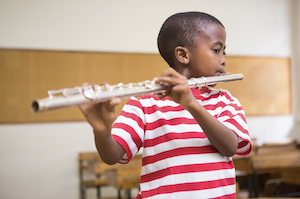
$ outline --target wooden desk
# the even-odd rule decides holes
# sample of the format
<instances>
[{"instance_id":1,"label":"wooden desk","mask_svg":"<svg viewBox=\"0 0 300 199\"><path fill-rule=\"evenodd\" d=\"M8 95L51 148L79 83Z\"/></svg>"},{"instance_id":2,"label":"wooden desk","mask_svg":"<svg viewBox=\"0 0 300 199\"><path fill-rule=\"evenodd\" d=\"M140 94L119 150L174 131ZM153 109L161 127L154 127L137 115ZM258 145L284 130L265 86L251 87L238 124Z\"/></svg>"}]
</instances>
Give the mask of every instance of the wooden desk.
<instances>
[{"instance_id":1,"label":"wooden desk","mask_svg":"<svg viewBox=\"0 0 300 199\"><path fill-rule=\"evenodd\" d=\"M140 173L142 165L142 154L138 154L132 158L128 164L120 164L118 163L114 165L108 165L102 162L103 161L98 161L94 166L94 171L96 175L99 174L105 175L104 176L108 185L112 186L120 190L128 190L134 188L139 188L140 178Z\"/></svg>"},{"instance_id":2,"label":"wooden desk","mask_svg":"<svg viewBox=\"0 0 300 199\"><path fill-rule=\"evenodd\" d=\"M258 174L263 174L280 173L284 181L294 184L299 184L300 174L300 151L297 147L296 142L292 141L287 143L270 144L255 148L251 154L247 156L234 156L233 159L237 173L241 173L243 175L249 176L249 187L250 197L258 197Z\"/></svg>"},{"instance_id":3,"label":"wooden desk","mask_svg":"<svg viewBox=\"0 0 300 199\"><path fill-rule=\"evenodd\" d=\"M292 150L288 150L284 151L273 152L262 154L257 154L250 157L252 164L253 169L256 170L261 171L261 172L265 170L275 169L279 170L280 168L295 167L300 166L300 150L296 149Z\"/></svg>"},{"instance_id":4,"label":"wooden desk","mask_svg":"<svg viewBox=\"0 0 300 199\"><path fill-rule=\"evenodd\" d=\"M250 154L246 156L236 156L238 155L233 156L233 160L235 165L236 170L241 171L247 174L253 174L255 170L260 172L264 172L264 170L276 169L294 166L300 166L300 151L297 147L297 143L293 140L285 143L272 143L266 144L260 147L255 146Z\"/></svg>"},{"instance_id":5,"label":"wooden desk","mask_svg":"<svg viewBox=\"0 0 300 199\"><path fill-rule=\"evenodd\" d=\"M89 188L96 188L97 192L97 198L101 198L100 187L105 186L107 185L105 179L95 175L94 172L94 164L99 158L99 154L96 152L82 152L84 153L79 153L78 158L79 178L80 197L81 199L85 199L86 197L86 189ZM93 179L85 179L84 176L88 173L92 173L92 175L96 177Z\"/></svg>"},{"instance_id":6,"label":"wooden desk","mask_svg":"<svg viewBox=\"0 0 300 199\"><path fill-rule=\"evenodd\" d=\"M142 155L138 154L139 155L134 156L128 164L120 164L118 163L114 165L108 165L102 161L97 152L87 152L85 153L80 153L78 158L79 160L80 182L81 198L84 199L85 197L85 189L93 187L97 189L97 197L100 198L100 186L110 186L115 187L118 191L118 198L121 199L121 190L127 190L127 198L130 199L131 197L131 192L130 190L135 188L139 189L140 179L140 173L142 165ZM83 171L89 171L95 178L92 180L83 180Z\"/></svg>"},{"instance_id":7,"label":"wooden desk","mask_svg":"<svg viewBox=\"0 0 300 199\"><path fill-rule=\"evenodd\" d=\"M289 183L294 184L300 185L300 167L298 166L299 167L293 166L295 167L291 167L281 168L280 171L285 182Z\"/></svg>"}]
</instances>

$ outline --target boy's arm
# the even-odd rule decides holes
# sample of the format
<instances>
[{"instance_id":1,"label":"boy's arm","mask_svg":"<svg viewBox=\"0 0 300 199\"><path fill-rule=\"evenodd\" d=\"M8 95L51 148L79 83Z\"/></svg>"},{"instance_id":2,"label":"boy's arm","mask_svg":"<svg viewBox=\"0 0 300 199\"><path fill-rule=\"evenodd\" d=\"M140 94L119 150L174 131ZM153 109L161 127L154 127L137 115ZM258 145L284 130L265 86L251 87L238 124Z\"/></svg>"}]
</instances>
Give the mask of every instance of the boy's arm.
<instances>
[{"instance_id":1,"label":"boy's arm","mask_svg":"<svg viewBox=\"0 0 300 199\"><path fill-rule=\"evenodd\" d=\"M238 146L238 137L234 132L224 125L214 117L195 100L195 101L185 108L190 112L201 127L212 144L221 154L228 157L232 156L237 152Z\"/></svg>"},{"instance_id":2,"label":"boy's arm","mask_svg":"<svg viewBox=\"0 0 300 199\"><path fill-rule=\"evenodd\" d=\"M171 85L170 89L166 94L174 101L178 103L192 114L194 118L201 127L209 140L216 149L223 155L229 157L235 154L237 150L238 146L238 136L231 130L224 125L214 117L203 107L197 102L192 93L188 85L186 77L176 72L174 69L170 68L165 71L156 81L159 82L165 82Z\"/></svg>"},{"instance_id":3,"label":"boy's arm","mask_svg":"<svg viewBox=\"0 0 300 199\"><path fill-rule=\"evenodd\" d=\"M118 98L113 98L108 101L103 103L93 104L82 105L79 107L86 118L88 122L92 127L94 132L95 140L96 147L101 158L105 163L110 164L114 164L118 162L122 158L125 153L124 149L112 138L111 133L111 128L113 123L115 119L115 106L119 104L121 100Z\"/></svg>"}]
</instances>

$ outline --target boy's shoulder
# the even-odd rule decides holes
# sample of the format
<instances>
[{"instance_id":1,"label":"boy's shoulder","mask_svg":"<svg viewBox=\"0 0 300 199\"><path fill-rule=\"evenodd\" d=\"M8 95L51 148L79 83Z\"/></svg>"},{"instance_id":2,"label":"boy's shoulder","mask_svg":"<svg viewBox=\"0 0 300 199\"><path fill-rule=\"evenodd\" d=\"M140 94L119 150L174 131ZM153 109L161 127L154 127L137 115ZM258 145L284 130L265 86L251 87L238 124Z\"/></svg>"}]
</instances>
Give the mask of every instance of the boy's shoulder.
<instances>
[{"instance_id":1,"label":"boy's shoulder","mask_svg":"<svg viewBox=\"0 0 300 199\"><path fill-rule=\"evenodd\" d=\"M229 91L225 89L220 88L216 89L211 87L205 86L206 87L198 88L191 88L191 90L194 95L194 96L201 95L205 96L212 95L229 95L232 97L233 97ZM134 97L135 100L141 101L146 100L163 101L173 101L167 96L161 99L159 96L164 94L150 94L148 95L143 95L138 97Z\"/></svg>"},{"instance_id":2,"label":"boy's shoulder","mask_svg":"<svg viewBox=\"0 0 300 199\"><path fill-rule=\"evenodd\" d=\"M224 95L225 93L229 93L231 95L228 90L220 88L213 88L208 86L204 86L206 87L202 87L201 89L192 90L193 93L197 93L197 92L204 95Z\"/></svg>"},{"instance_id":3,"label":"boy's shoulder","mask_svg":"<svg viewBox=\"0 0 300 199\"><path fill-rule=\"evenodd\" d=\"M201 94L207 98L215 98L224 97L230 100L231 101L237 100L228 90L220 88L214 88L206 86L199 89L199 90Z\"/></svg>"},{"instance_id":4,"label":"boy's shoulder","mask_svg":"<svg viewBox=\"0 0 300 199\"><path fill-rule=\"evenodd\" d=\"M203 93L207 93L211 94L210 93L214 94L221 93L219 94L229 92L228 90L220 88L214 88L207 86L205 86L200 89L199 90Z\"/></svg>"},{"instance_id":5,"label":"boy's shoulder","mask_svg":"<svg viewBox=\"0 0 300 199\"><path fill-rule=\"evenodd\" d=\"M206 86L205 87L199 88L191 88L191 90L194 96L197 100L206 101L208 101L212 99L217 99L222 100L222 98L226 99L230 101L236 101L237 99L233 96L231 94L228 90L220 88L214 88ZM174 102L167 96L163 98L161 98L156 94L150 94L148 95L142 95L138 97L131 97L131 102L132 100L136 103L138 103L142 106L152 106L155 104L159 106L178 106L178 104Z\"/></svg>"}]
</instances>

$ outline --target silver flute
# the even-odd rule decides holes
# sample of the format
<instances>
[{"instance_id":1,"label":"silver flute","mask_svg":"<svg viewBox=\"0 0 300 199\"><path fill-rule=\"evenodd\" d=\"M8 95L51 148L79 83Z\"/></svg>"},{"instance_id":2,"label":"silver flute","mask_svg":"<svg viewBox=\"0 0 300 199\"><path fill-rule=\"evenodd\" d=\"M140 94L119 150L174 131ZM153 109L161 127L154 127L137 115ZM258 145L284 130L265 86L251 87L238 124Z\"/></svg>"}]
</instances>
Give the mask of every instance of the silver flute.
<instances>
[{"instance_id":1,"label":"silver flute","mask_svg":"<svg viewBox=\"0 0 300 199\"><path fill-rule=\"evenodd\" d=\"M109 85L93 86L91 85L71 88L67 88L56 90L48 90L48 98L38 99L34 100L31 107L33 112L40 112L57 109L76 106L85 104L94 103L98 103L107 101L113 97L124 98L128 98L132 96L138 96L150 94L154 94L161 95L168 90L168 84L162 83L157 83L153 80L147 80L142 82L125 84L120 83L116 85ZM202 87L205 86L214 85L220 83L239 80L243 79L243 74L234 74L230 75L226 74L227 75L207 77L193 78L188 79L188 84L190 88Z\"/></svg>"}]
</instances>

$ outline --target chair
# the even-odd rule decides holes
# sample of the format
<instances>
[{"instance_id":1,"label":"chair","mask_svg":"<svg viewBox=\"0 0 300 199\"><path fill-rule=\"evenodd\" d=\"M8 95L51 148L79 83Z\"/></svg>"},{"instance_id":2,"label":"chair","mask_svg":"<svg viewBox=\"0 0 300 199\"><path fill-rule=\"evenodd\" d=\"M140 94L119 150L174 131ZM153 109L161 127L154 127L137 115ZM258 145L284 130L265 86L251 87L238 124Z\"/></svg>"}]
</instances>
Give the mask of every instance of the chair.
<instances>
[{"instance_id":1,"label":"chair","mask_svg":"<svg viewBox=\"0 0 300 199\"><path fill-rule=\"evenodd\" d=\"M121 190L126 190L127 194L127 198L130 199L131 197L131 189L139 189L140 181L140 173L142 165L142 156L141 154L137 154L131 159L129 163L125 164L119 164L111 165L101 164L101 162L96 163L94 168L95 174L101 174L105 177L107 185L109 185L115 187L118 191L118 199L121 199Z\"/></svg>"},{"instance_id":2,"label":"chair","mask_svg":"<svg viewBox=\"0 0 300 199\"><path fill-rule=\"evenodd\" d=\"M121 199L121 190L126 190L127 198L130 199L131 197L131 189L135 188L139 189L140 179L140 172L142 165L142 155L138 154L132 158L128 164L122 164L108 165L103 162L99 156L97 152L87 152L83 153L79 153L78 159L79 165L80 194L81 199L86 199L86 188L97 188L97 197L101 199L101 186L110 186L115 187L118 191L118 199ZM84 179L85 172L91 174L94 178L91 180Z\"/></svg>"},{"instance_id":3,"label":"chair","mask_svg":"<svg viewBox=\"0 0 300 199\"><path fill-rule=\"evenodd\" d=\"M250 197L257 197L261 191L264 193L264 196L268 196L276 191L277 188L282 185L282 180L280 176L280 172L285 168L289 168L295 166L300 166L300 152L297 148L297 144L295 140L289 140L284 142L272 143L267 143L261 146L255 148L251 154L247 156L239 157L234 157L233 159L235 164L236 170L241 171L244 175L248 176L248 188Z\"/></svg>"},{"instance_id":4,"label":"chair","mask_svg":"<svg viewBox=\"0 0 300 199\"><path fill-rule=\"evenodd\" d=\"M86 197L86 189L89 188L96 188L97 190L97 198L101 198L101 186L107 186L106 180L99 174L93 179L89 179L89 180L84 179L84 175L87 171L88 172L92 175L94 175L94 170L93 165L100 160L99 155L97 152L85 152L83 153L79 153L78 158L79 173L80 189L80 197L81 199L85 199Z\"/></svg>"}]
</instances>

